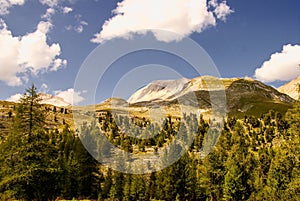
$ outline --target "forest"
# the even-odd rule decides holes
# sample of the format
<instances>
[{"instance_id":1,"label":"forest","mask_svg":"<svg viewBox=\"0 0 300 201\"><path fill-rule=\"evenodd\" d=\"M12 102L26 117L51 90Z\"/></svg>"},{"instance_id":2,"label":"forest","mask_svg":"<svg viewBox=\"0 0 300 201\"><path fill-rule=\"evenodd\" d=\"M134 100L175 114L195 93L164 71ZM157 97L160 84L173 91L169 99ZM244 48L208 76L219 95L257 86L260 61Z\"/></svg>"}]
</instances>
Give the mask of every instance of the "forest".
<instances>
[{"instance_id":1,"label":"forest","mask_svg":"<svg viewBox=\"0 0 300 201\"><path fill-rule=\"evenodd\" d=\"M140 139L129 136L126 132L136 132L131 130L125 131L121 126L131 123L129 119L119 116L115 116L109 112L100 117L95 118L94 124L83 124L80 129L74 129L65 122L63 129L48 128L46 124L47 112L41 104L36 88L33 86L27 89L19 104L16 106L12 124L7 135L3 136L0 140L0 200L66 200L79 199L116 201L139 200L144 201L172 200L189 201L198 200L209 201L230 200L234 201L247 200L300 200L300 104L298 100L284 115L272 110L258 117L247 116L243 118L227 117L221 129L221 134L217 141L216 146L206 157L199 157L207 133L212 123L201 116L195 125L192 120L195 116L184 116L182 122L168 116L164 121L163 126L152 125L147 119L139 119L134 122L137 126L144 129L143 135L147 135L152 132L158 133L154 138ZM154 152L174 140L181 126L186 132L186 138L193 134L194 141L182 157L167 168L147 174L129 174L116 171L106 167L93 158L83 145L82 140L86 136L98 136L101 130L111 143L130 153ZM101 153L110 151L98 147ZM180 139L174 143L180 147ZM102 142L96 142L100 147Z\"/></svg>"}]
</instances>

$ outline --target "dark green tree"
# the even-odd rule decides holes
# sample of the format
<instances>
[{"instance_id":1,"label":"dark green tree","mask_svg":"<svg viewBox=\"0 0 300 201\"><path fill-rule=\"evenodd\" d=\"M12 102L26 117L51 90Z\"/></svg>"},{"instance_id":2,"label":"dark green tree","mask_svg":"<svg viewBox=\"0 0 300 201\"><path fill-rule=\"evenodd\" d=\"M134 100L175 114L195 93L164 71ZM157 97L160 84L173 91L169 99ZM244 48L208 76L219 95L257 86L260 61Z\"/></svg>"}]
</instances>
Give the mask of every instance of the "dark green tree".
<instances>
[{"instance_id":1,"label":"dark green tree","mask_svg":"<svg viewBox=\"0 0 300 201\"><path fill-rule=\"evenodd\" d=\"M11 198L29 200L46 200L54 198L57 195L58 191L56 184L59 177L59 172L57 166L57 152L54 145L50 143L50 138L48 132L45 127L45 112L39 103L40 99L35 87L33 86L27 89L16 109L16 115L14 119L14 123L7 137L0 147L1 178L0 185L0 192L7 195Z\"/></svg>"}]
</instances>

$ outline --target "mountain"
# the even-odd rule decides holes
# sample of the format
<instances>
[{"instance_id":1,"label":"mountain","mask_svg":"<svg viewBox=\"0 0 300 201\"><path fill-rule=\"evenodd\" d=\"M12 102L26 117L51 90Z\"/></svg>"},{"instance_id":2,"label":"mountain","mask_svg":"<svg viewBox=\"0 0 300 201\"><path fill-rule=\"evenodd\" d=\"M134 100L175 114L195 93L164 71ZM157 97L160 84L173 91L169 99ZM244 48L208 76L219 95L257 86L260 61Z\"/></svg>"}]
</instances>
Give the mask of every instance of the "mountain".
<instances>
[{"instance_id":1,"label":"mountain","mask_svg":"<svg viewBox=\"0 0 300 201\"><path fill-rule=\"evenodd\" d=\"M141 102L147 102L151 101L154 102L167 101L171 101L176 99L188 93L203 90L211 91L212 90L219 90L227 85L225 84L236 79L220 79L210 76L203 76L201 77L194 78L192 79L182 78L178 80L160 80L154 81L149 84L143 88L134 93L128 100L129 104L133 104Z\"/></svg>"},{"instance_id":2,"label":"mountain","mask_svg":"<svg viewBox=\"0 0 300 201\"><path fill-rule=\"evenodd\" d=\"M189 106L196 106L204 110L209 110L212 108L212 104L222 107L221 103L212 102L210 96L211 96L210 92L215 91L214 95L218 94L222 95L222 91L225 92L227 105L226 111L228 114L239 115L241 116L247 114L256 116L271 109L281 112L284 112L291 107L294 101L292 98L285 94L281 93L272 87L250 78L218 78L209 76L196 77L198 78L189 79L183 78L179 80L155 81L140 89L131 96L128 100L131 106L140 107L153 107L154 105L158 105L171 108L179 108L179 104L178 100L185 100L180 103ZM198 103L193 102L192 96L197 98ZM218 99L213 100L218 102Z\"/></svg>"},{"instance_id":3,"label":"mountain","mask_svg":"<svg viewBox=\"0 0 300 201\"><path fill-rule=\"evenodd\" d=\"M183 79L175 80L157 80L152 82L146 86L147 87L142 88L133 94L127 101L131 104L139 102L154 101L172 100L174 99L187 87L190 80L186 78L181 78Z\"/></svg>"},{"instance_id":4,"label":"mountain","mask_svg":"<svg viewBox=\"0 0 300 201\"><path fill-rule=\"evenodd\" d=\"M71 106L71 104L65 101L63 98L55 96L48 94L43 94L41 93L39 94L42 100L41 99L41 104L47 104L56 106L60 107L64 107Z\"/></svg>"},{"instance_id":5,"label":"mountain","mask_svg":"<svg viewBox=\"0 0 300 201\"><path fill-rule=\"evenodd\" d=\"M49 94L39 93L39 95L41 99L40 103L43 104L53 105L59 107L65 107L70 106L72 105L63 99L63 98L55 96ZM11 102L15 102L17 103L22 96L21 95L19 96L13 100L7 100Z\"/></svg>"},{"instance_id":6,"label":"mountain","mask_svg":"<svg viewBox=\"0 0 300 201\"><path fill-rule=\"evenodd\" d=\"M299 100L299 94L300 96L298 89L298 84L300 84L300 76L295 79L289 82L278 88L278 92L279 91L282 93L284 93L288 95L294 99L297 100Z\"/></svg>"}]
</instances>

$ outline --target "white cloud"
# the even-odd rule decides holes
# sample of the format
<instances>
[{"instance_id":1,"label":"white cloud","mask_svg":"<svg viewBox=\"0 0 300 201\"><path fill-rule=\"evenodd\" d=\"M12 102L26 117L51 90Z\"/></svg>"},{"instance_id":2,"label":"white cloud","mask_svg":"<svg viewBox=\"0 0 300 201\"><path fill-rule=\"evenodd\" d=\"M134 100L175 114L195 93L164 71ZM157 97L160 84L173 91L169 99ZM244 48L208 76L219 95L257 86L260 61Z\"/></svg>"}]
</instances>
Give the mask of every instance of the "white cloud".
<instances>
[{"instance_id":1,"label":"white cloud","mask_svg":"<svg viewBox=\"0 0 300 201\"><path fill-rule=\"evenodd\" d=\"M75 26L74 29L77 33L82 33L84 30L84 26L87 26L89 24L85 21L80 21L79 25Z\"/></svg>"},{"instance_id":2,"label":"white cloud","mask_svg":"<svg viewBox=\"0 0 300 201\"><path fill-rule=\"evenodd\" d=\"M43 19L48 19L46 20L50 21L52 17L56 12L54 8L49 8L47 9L45 14L40 17Z\"/></svg>"},{"instance_id":3,"label":"white cloud","mask_svg":"<svg viewBox=\"0 0 300 201\"><path fill-rule=\"evenodd\" d=\"M85 100L83 96L82 97L82 92L75 92L73 88L69 88L71 89L68 89L64 91L59 90L54 92L55 94L55 96L62 98L67 102L72 104L75 105L76 105L84 100Z\"/></svg>"},{"instance_id":4,"label":"white cloud","mask_svg":"<svg viewBox=\"0 0 300 201\"><path fill-rule=\"evenodd\" d=\"M16 5L23 5L25 2L25 0L0 0L0 15L5 15L9 13L9 10L8 9L13 6Z\"/></svg>"},{"instance_id":5,"label":"white cloud","mask_svg":"<svg viewBox=\"0 0 300 201\"><path fill-rule=\"evenodd\" d=\"M102 29L91 41L95 43L100 43L104 41L119 37L130 38L135 34L145 34L145 29L164 30L177 34L166 34L163 32L155 31L155 36L158 40L168 42L181 39L189 35L194 32L201 32L207 28L216 25L216 18L213 13L215 13L218 19L225 20L227 15L234 11L229 8L224 0L221 4L214 0L213 2L215 6L213 7L215 11L210 11L207 0L142 0L125 0L119 2L117 8L112 12L116 15L103 24Z\"/></svg>"},{"instance_id":6,"label":"white cloud","mask_svg":"<svg viewBox=\"0 0 300 201\"><path fill-rule=\"evenodd\" d=\"M58 58L57 60L56 58L53 62L53 64L51 68L50 67L50 71L57 71L63 66L67 66L67 60L65 60Z\"/></svg>"},{"instance_id":7,"label":"white cloud","mask_svg":"<svg viewBox=\"0 0 300 201\"><path fill-rule=\"evenodd\" d=\"M62 10L63 13L65 14L69 13L73 11L73 9L69 7L63 7Z\"/></svg>"},{"instance_id":8,"label":"white cloud","mask_svg":"<svg viewBox=\"0 0 300 201\"><path fill-rule=\"evenodd\" d=\"M37 31L38 31L44 34L47 34L53 26L51 23L52 22L46 21L40 21L38 25L37 26Z\"/></svg>"},{"instance_id":9,"label":"white cloud","mask_svg":"<svg viewBox=\"0 0 300 201\"><path fill-rule=\"evenodd\" d=\"M46 5L50 7L54 7L58 5L61 0L39 0L41 4L42 3L44 5Z\"/></svg>"},{"instance_id":10,"label":"white cloud","mask_svg":"<svg viewBox=\"0 0 300 201\"><path fill-rule=\"evenodd\" d=\"M48 89L48 85L44 83L43 83L40 88L39 91L42 93L47 94L49 90Z\"/></svg>"},{"instance_id":11,"label":"white cloud","mask_svg":"<svg viewBox=\"0 0 300 201\"><path fill-rule=\"evenodd\" d=\"M255 73L255 77L259 80L266 82L281 81L286 81L291 80L299 76L300 74L299 63L300 65L300 47L299 45L295 45L287 44L289 45L284 45L281 52L277 52L271 55L269 60L264 62L262 66L261 67L256 69Z\"/></svg>"},{"instance_id":12,"label":"white cloud","mask_svg":"<svg viewBox=\"0 0 300 201\"><path fill-rule=\"evenodd\" d=\"M79 26L74 27L74 30L78 33L82 33L84 29L82 25L77 25Z\"/></svg>"},{"instance_id":13,"label":"white cloud","mask_svg":"<svg viewBox=\"0 0 300 201\"><path fill-rule=\"evenodd\" d=\"M213 11L217 18L223 21L226 21L226 17L230 14L234 12L227 4L226 1L224 1L218 4L217 1L218 0L212 0L208 3L214 8L214 11Z\"/></svg>"},{"instance_id":14,"label":"white cloud","mask_svg":"<svg viewBox=\"0 0 300 201\"><path fill-rule=\"evenodd\" d=\"M23 96L23 95L18 93L18 94L13 95L11 96L7 99L6 100L6 101L15 102L19 102L19 101Z\"/></svg>"},{"instance_id":15,"label":"white cloud","mask_svg":"<svg viewBox=\"0 0 300 201\"><path fill-rule=\"evenodd\" d=\"M36 31L33 33L23 36L20 42L21 46L19 50L20 51L19 60L22 64L28 67L31 67L31 71L35 74L42 70L52 69L53 64L57 63L57 59L54 58L61 53L60 46L59 44L53 44L49 46L46 41L47 39L46 33L47 34L52 25L48 22L40 22ZM57 66L53 69L57 70Z\"/></svg>"},{"instance_id":16,"label":"white cloud","mask_svg":"<svg viewBox=\"0 0 300 201\"><path fill-rule=\"evenodd\" d=\"M47 70L54 71L67 64L67 61L57 58L61 53L60 44L47 44L47 34L53 25L49 22L41 21L38 25L36 31L27 34L23 36L13 36L11 31L8 28L4 21L0 19L0 64L0 80L11 86L15 86L20 85L27 79L27 73L32 73L36 75L41 72L46 72Z\"/></svg>"},{"instance_id":17,"label":"white cloud","mask_svg":"<svg viewBox=\"0 0 300 201\"><path fill-rule=\"evenodd\" d=\"M20 85L22 82L20 77L17 77L17 73L23 72L24 71L18 63L18 58L20 46L20 42L18 38L16 37L12 37L12 35L11 31L7 30L7 27L3 20L0 19L0 62L1 60L0 69L0 80L4 81L5 82L9 85Z\"/></svg>"},{"instance_id":18,"label":"white cloud","mask_svg":"<svg viewBox=\"0 0 300 201\"><path fill-rule=\"evenodd\" d=\"M86 26L88 25L88 22L82 20L81 22L80 20L80 24Z\"/></svg>"},{"instance_id":19,"label":"white cloud","mask_svg":"<svg viewBox=\"0 0 300 201\"><path fill-rule=\"evenodd\" d=\"M69 31L71 31L72 30L78 33L82 33L84 31L84 27L88 25L88 22L85 21L81 19L82 17L82 15L75 15L75 19L76 23L75 25L69 25L64 28Z\"/></svg>"}]
</instances>

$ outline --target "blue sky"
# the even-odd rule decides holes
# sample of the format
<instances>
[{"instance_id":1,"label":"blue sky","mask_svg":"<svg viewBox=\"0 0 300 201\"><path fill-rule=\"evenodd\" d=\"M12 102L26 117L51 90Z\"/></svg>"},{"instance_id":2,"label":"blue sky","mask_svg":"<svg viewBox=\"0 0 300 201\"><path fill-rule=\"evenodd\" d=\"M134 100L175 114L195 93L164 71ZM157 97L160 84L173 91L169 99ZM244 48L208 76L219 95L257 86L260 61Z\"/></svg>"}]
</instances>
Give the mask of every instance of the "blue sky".
<instances>
[{"instance_id":1,"label":"blue sky","mask_svg":"<svg viewBox=\"0 0 300 201\"><path fill-rule=\"evenodd\" d=\"M24 92L24 88L34 83L41 91L63 97L69 100L74 92L74 84L81 65L89 54L99 45L120 38L132 37L142 29L166 29L179 34L179 40L189 37L203 47L213 60L222 77L252 77L276 86L293 79L300 75L298 64L300 63L300 0L253 0L249 1L231 0L224 1L206 0L119 0L0 0L0 84L1 90L0 99L5 99L16 94ZM130 58L122 59L114 63L116 69L130 66L145 65L149 63L149 57L160 61L154 63L177 68L185 68L186 63L166 54L157 54L145 52L138 55L133 54ZM144 71L137 72L135 76L144 81L134 88L128 84L128 91L124 86L119 94L126 98L135 90L153 79L173 79L181 76L153 65ZM112 94L109 80L120 78L120 73L127 73L121 71L108 73L106 79L106 91L97 91L96 101L101 101ZM175 39L170 36L166 38L159 34L156 39L163 42L172 43ZM84 99L84 91L75 91L77 98L76 103ZM197 75L191 72L183 75L190 78ZM126 85L131 79L124 79L122 85Z\"/></svg>"}]
</instances>

